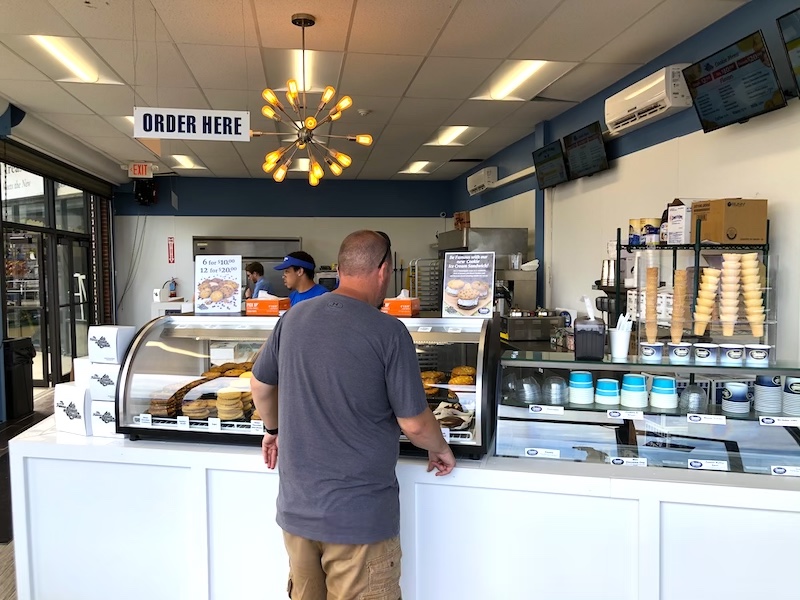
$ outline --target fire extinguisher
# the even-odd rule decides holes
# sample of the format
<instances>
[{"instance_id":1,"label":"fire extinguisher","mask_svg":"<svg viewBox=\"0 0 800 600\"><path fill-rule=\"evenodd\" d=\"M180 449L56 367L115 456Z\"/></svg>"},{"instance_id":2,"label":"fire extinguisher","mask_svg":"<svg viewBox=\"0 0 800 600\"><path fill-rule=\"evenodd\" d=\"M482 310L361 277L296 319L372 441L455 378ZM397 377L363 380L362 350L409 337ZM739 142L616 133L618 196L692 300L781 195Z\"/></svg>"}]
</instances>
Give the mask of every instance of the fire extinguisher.
<instances>
[{"instance_id":1,"label":"fire extinguisher","mask_svg":"<svg viewBox=\"0 0 800 600\"><path fill-rule=\"evenodd\" d=\"M169 282L169 298L173 298L177 297L177 283L175 278L172 278Z\"/></svg>"}]
</instances>

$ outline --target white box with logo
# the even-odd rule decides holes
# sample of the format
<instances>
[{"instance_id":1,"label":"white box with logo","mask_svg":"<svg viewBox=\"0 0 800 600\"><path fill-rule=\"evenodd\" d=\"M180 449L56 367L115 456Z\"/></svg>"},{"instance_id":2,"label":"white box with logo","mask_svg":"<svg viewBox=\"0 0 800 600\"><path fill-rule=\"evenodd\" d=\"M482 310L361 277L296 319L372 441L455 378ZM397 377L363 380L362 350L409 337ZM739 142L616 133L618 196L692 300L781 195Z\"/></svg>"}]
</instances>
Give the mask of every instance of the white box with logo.
<instances>
[{"instance_id":1,"label":"white box with logo","mask_svg":"<svg viewBox=\"0 0 800 600\"><path fill-rule=\"evenodd\" d=\"M115 402L92 400L91 405L90 418L92 435L95 437L124 437L123 435L116 432Z\"/></svg>"},{"instance_id":2,"label":"white box with logo","mask_svg":"<svg viewBox=\"0 0 800 600\"><path fill-rule=\"evenodd\" d=\"M90 363L88 386L92 401L115 401L117 386L121 369L120 365L100 363Z\"/></svg>"},{"instance_id":3,"label":"white box with logo","mask_svg":"<svg viewBox=\"0 0 800 600\"><path fill-rule=\"evenodd\" d=\"M84 356L73 359L73 379L75 383L84 387L89 387L92 367L92 363L88 356Z\"/></svg>"},{"instance_id":4,"label":"white box with logo","mask_svg":"<svg viewBox=\"0 0 800 600\"><path fill-rule=\"evenodd\" d=\"M54 410L55 422L57 431L86 436L92 436L91 421L89 417L91 409L91 400L88 388L72 382L57 384L54 391Z\"/></svg>"},{"instance_id":5,"label":"white box with logo","mask_svg":"<svg viewBox=\"0 0 800 600\"><path fill-rule=\"evenodd\" d=\"M94 363L121 364L128 348L131 344L136 332L136 328L129 326L90 326L88 333L89 360Z\"/></svg>"}]
</instances>

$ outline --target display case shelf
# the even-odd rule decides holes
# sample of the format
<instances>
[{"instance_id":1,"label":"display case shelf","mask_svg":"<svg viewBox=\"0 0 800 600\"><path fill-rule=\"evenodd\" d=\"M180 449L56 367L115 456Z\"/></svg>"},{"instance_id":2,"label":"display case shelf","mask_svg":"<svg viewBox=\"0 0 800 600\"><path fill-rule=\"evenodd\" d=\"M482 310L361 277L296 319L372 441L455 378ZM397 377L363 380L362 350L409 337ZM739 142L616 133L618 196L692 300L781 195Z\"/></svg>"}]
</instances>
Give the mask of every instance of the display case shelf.
<instances>
[{"instance_id":1,"label":"display case shelf","mask_svg":"<svg viewBox=\"0 0 800 600\"><path fill-rule=\"evenodd\" d=\"M757 251L764 252L769 250L769 244L729 244L701 243L699 244L657 245L637 244L622 244L621 248L628 251L647 250L694 250L698 249L702 251L707 250L734 251Z\"/></svg>"}]
</instances>

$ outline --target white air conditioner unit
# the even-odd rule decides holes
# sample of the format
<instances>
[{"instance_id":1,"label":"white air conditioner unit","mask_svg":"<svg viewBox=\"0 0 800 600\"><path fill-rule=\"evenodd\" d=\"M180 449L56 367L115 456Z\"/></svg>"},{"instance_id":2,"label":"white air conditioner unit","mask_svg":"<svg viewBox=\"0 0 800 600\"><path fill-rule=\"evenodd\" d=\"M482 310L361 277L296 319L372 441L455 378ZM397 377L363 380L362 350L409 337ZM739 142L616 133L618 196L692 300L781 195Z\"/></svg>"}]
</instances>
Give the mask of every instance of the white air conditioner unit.
<instances>
[{"instance_id":1,"label":"white air conditioner unit","mask_svg":"<svg viewBox=\"0 0 800 600\"><path fill-rule=\"evenodd\" d=\"M497 167L487 167L467 177L467 189L470 196L478 194L488 189L493 188L497 180Z\"/></svg>"},{"instance_id":2,"label":"white air conditioner unit","mask_svg":"<svg viewBox=\"0 0 800 600\"><path fill-rule=\"evenodd\" d=\"M605 100L605 121L610 135L616 135L628 132L692 106L692 99L681 71L690 64L676 64L665 67Z\"/></svg>"}]
</instances>

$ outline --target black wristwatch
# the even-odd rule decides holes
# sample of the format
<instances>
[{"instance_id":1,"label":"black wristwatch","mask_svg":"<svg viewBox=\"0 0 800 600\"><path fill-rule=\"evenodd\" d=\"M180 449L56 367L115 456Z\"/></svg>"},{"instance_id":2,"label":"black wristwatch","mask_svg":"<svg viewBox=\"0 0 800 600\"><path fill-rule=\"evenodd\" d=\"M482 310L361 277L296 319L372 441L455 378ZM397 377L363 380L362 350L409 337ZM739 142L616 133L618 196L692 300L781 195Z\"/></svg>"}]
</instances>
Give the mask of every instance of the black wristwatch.
<instances>
[{"instance_id":1,"label":"black wristwatch","mask_svg":"<svg viewBox=\"0 0 800 600\"><path fill-rule=\"evenodd\" d=\"M276 427L275 429L271 429L267 428L264 429L267 434L272 435L278 435L278 428Z\"/></svg>"}]
</instances>

